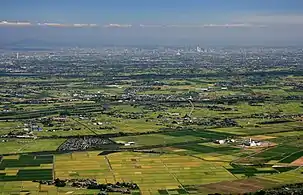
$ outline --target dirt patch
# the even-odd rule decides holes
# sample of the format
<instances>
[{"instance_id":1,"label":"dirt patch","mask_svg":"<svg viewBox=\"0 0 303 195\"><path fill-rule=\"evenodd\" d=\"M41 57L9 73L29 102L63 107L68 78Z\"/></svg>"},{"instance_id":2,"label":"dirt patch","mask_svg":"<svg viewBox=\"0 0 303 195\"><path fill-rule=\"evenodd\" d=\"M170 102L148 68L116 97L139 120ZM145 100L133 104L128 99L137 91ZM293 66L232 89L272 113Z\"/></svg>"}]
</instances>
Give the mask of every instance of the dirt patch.
<instances>
[{"instance_id":1,"label":"dirt patch","mask_svg":"<svg viewBox=\"0 0 303 195\"><path fill-rule=\"evenodd\" d=\"M303 157L300 157L300 158L292 162L291 165L298 166L303 166Z\"/></svg>"},{"instance_id":2,"label":"dirt patch","mask_svg":"<svg viewBox=\"0 0 303 195\"><path fill-rule=\"evenodd\" d=\"M251 179L247 179L232 181L222 182L210 184L202 185L198 187L198 191L203 192L201 191L213 192L211 193L216 193L231 194L229 193L236 194L240 194L248 192L253 192L257 191L261 189L272 187L276 185L276 184L271 181L260 179L253 178Z\"/></svg>"}]
</instances>

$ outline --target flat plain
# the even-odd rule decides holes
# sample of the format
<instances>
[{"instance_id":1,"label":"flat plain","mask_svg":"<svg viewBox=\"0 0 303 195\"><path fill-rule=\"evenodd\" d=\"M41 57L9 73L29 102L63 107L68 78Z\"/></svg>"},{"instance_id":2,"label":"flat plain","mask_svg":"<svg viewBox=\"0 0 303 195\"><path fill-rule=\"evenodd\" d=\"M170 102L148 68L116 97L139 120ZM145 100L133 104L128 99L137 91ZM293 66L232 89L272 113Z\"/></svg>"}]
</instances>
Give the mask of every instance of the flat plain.
<instances>
[{"instance_id":1,"label":"flat plain","mask_svg":"<svg viewBox=\"0 0 303 195\"><path fill-rule=\"evenodd\" d=\"M46 52L38 51L25 51L21 54L32 57L15 59L13 50L3 54L0 69L0 194L98 194L101 190L85 189L41 184L32 180L79 179L95 179L101 184L132 182L138 185L139 190L130 191L134 195L143 194L151 195L227 193L245 193L278 186L285 184L302 182L303 132L303 101L302 50L286 48L262 48L262 53L252 48L245 48L249 54L247 58L243 58L242 49L221 48L204 52L195 52L184 49L182 55L174 55L175 48L167 48L165 52L158 48L128 48L129 53L120 48L105 48L98 51L88 50L89 56L82 50L75 48L67 51L64 55L59 51ZM284 60L280 57L286 55L288 60ZM110 195L122 193L109 192Z\"/></svg>"}]
</instances>

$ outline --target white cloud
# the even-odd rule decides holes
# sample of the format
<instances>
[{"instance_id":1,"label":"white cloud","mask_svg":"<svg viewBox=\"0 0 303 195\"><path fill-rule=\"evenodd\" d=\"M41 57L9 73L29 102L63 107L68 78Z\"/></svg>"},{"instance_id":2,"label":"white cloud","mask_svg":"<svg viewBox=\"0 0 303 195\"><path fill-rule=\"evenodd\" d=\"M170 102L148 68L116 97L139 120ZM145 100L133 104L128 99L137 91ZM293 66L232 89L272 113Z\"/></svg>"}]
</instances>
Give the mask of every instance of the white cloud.
<instances>
[{"instance_id":1,"label":"white cloud","mask_svg":"<svg viewBox=\"0 0 303 195\"><path fill-rule=\"evenodd\" d=\"M151 24L140 24L139 27L144 28L161 28L165 27L165 25Z\"/></svg>"},{"instance_id":2,"label":"white cloud","mask_svg":"<svg viewBox=\"0 0 303 195\"><path fill-rule=\"evenodd\" d=\"M246 23L214 24L142 24L138 25L126 24L118 24L116 23L103 25L94 24L76 23L72 24L58 23L49 22L43 23L18 22L14 22L2 21L0 25L11 26L38 26L57 27L78 28L89 28L93 27L110 28L130 28L134 27L145 28L256 28L265 27L268 25L262 24Z\"/></svg>"},{"instance_id":3,"label":"white cloud","mask_svg":"<svg viewBox=\"0 0 303 195\"><path fill-rule=\"evenodd\" d=\"M29 22L20 22L18 21L14 22L2 21L1 20L0 25L9 26L28 26L33 25Z\"/></svg>"},{"instance_id":4,"label":"white cloud","mask_svg":"<svg viewBox=\"0 0 303 195\"><path fill-rule=\"evenodd\" d=\"M133 26L130 24L108 24L103 26L106 28L129 28Z\"/></svg>"},{"instance_id":5,"label":"white cloud","mask_svg":"<svg viewBox=\"0 0 303 195\"><path fill-rule=\"evenodd\" d=\"M38 26L42 26L57 27L96 27L99 25L95 24L70 24L54 23L37 23Z\"/></svg>"},{"instance_id":6,"label":"white cloud","mask_svg":"<svg viewBox=\"0 0 303 195\"><path fill-rule=\"evenodd\" d=\"M96 27L99 25L95 24L74 24L71 26L76 27Z\"/></svg>"},{"instance_id":7,"label":"white cloud","mask_svg":"<svg viewBox=\"0 0 303 195\"><path fill-rule=\"evenodd\" d=\"M66 26L66 25L58 23L37 23L38 26L45 26L58 27L62 27Z\"/></svg>"}]
</instances>

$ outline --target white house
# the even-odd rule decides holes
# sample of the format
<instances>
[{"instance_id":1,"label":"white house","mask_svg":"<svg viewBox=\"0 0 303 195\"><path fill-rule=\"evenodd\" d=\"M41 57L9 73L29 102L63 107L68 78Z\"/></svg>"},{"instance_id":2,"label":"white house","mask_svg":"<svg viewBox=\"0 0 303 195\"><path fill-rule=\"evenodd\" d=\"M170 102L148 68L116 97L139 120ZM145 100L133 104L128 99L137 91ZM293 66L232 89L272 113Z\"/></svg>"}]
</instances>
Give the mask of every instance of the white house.
<instances>
[{"instance_id":1,"label":"white house","mask_svg":"<svg viewBox=\"0 0 303 195\"><path fill-rule=\"evenodd\" d=\"M125 146L130 146L135 144L135 142L128 142L123 145Z\"/></svg>"},{"instance_id":2,"label":"white house","mask_svg":"<svg viewBox=\"0 0 303 195\"><path fill-rule=\"evenodd\" d=\"M220 144L224 144L225 142L225 140L216 140L215 143Z\"/></svg>"}]
</instances>

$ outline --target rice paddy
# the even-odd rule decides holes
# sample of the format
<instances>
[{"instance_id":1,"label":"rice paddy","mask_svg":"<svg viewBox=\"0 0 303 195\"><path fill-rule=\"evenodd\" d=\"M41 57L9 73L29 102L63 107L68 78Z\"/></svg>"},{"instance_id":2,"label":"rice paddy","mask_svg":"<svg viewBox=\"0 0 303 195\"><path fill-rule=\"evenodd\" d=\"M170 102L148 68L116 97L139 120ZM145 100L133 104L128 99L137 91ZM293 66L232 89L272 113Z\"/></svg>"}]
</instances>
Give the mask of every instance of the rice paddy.
<instances>
[{"instance_id":1,"label":"rice paddy","mask_svg":"<svg viewBox=\"0 0 303 195\"><path fill-rule=\"evenodd\" d=\"M188 156L182 156L171 154L157 155L159 154L149 154L125 152L121 153L115 153L104 156L98 155L98 152L79 152L77 153L56 155L54 164L55 170L55 176L61 178L93 178L102 183L128 182L132 181L138 184L142 194L158 194L158 190L166 190L183 189L182 185L191 185L199 183L209 183L237 179L232 175L223 167L218 164L204 161L203 160Z\"/></svg>"},{"instance_id":2,"label":"rice paddy","mask_svg":"<svg viewBox=\"0 0 303 195\"><path fill-rule=\"evenodd\" d=\"M33 155L21 155L19 156L15 156L5 157L1 160L0 167L0 181L21 181L44 180L51 180L53 179L52 170L53 156L51 155L40 156L40 155L35 156Z\"/></svg>"}]
</instances>

